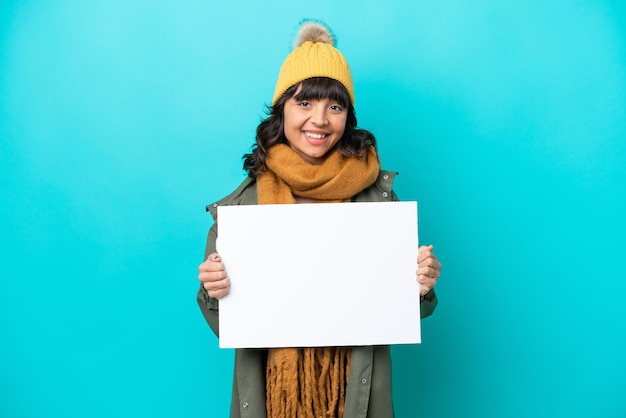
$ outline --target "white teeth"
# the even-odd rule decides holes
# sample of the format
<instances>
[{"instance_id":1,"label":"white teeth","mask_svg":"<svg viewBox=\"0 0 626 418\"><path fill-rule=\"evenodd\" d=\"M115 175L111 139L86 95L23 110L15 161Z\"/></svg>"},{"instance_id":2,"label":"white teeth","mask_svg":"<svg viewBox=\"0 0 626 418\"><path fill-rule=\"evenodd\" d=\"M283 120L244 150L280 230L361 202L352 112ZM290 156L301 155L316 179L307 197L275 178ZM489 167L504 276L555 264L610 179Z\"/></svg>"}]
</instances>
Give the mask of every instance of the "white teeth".
<instances>
[{"instance_id":1,"label":"white teeth","mask_svg":"<svg viewBox=\"0 0 626 418\"><path fill-rule=\"evenodd\" d=\"M316 139L321 139L325 137L327 135L325 134L316 134L308 132L305 132L305 136L306 135L311 138Z\"/></svg>"}]
</instances>

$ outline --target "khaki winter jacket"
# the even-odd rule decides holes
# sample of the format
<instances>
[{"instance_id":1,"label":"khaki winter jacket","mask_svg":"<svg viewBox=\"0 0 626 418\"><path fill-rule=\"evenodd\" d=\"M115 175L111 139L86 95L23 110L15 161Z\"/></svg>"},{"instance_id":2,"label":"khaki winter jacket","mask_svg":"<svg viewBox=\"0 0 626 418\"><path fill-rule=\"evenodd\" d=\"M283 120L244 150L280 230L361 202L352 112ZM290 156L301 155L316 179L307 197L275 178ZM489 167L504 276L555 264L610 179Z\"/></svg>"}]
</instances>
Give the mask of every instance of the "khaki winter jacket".
<instances>
[{"instance_id":1,"label":"khaki winter jacket","mask_svg":"<svg viewBox=\"0 0 626 418\"><path fill-rule=\"evenodd\" d=\"M344 418L393 418L390 346L352 346L350 377L347 385ZM235 354L235 364L230 417L235 418L266 418L265 369L265 357L268 350L260 349L236 349ZM207 206L215 221L209 232L205 252L205 257L216 251L215 244L217 236L217 207L223 205L252 205L257 203L256 182L248 176L234 192L217 202ZM398 201L397 197L392 190L392 185L396 172L381 171L377 180L373 185L356 195L352 201L361 202ZM210 297L201 286L197 296L198 303L207 322L215 334L219 337L219 301ZM437 304L436 292L432 291L421 302L421 318L427 317L432 314ZM363 308L370 309L370 305Z\"/></svg>"}]
</instances>

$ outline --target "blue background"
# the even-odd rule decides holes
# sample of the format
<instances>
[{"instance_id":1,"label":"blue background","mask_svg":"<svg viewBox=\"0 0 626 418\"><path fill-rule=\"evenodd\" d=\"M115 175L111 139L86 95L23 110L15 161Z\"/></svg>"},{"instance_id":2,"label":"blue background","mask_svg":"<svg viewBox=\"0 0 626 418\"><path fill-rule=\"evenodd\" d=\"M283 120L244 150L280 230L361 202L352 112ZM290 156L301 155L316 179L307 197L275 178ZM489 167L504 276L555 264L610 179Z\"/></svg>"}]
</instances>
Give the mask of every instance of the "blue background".
<instances>
[{"instance_id":1,"label":"blue background","mask_svg":"<svg viewBox=\"0 0 626 418\"><path fill-rule=\"evenodd\" d=\"M322 18L332 27L353 70L360 125L377 134L384 168L400 171L395 190L405 200L419 200L421 242L433 242L445 268L438 287L441 303L435 315L423 322L423 345L394 347L394 391L397 417L626 417L626 276L624 267L626 195L626 9L623 1L494 1L265 2L5 0L0 4L0 221L1 234L0 327L0 417L224 417L230 404L232 351L221 350L196 306L197 272L211 220L203 206L231 191L244 177L240 157L251 148L255 128L272 96L276 76L303 16Z\"/></svg>"}]
</instances>

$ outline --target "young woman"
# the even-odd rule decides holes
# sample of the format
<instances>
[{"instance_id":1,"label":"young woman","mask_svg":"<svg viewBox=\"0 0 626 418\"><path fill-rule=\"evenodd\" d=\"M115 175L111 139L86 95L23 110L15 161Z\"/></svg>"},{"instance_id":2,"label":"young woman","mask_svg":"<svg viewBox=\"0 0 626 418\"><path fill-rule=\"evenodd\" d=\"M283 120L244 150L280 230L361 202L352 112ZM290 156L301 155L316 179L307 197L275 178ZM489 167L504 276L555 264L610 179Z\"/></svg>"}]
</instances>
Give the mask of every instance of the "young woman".
<instances>
[{"instance_id":1,"label":"young woman","mask_svg":"<svg viewBox=\"0 0 626 418\"><path fill-rule=\"evenodd\" d=\"M391 187L395 173L381 170L374 135L358 128L354 107L354 90L349 67L344 57L334 46L334 40L328 28L316 22L305 22L301 28L293 50L281 67L269 116L257 127L256 144L251 153L245 155L244 168L249 173L245 181L231 194L208 208L215 217L218 205L311 203L318 202L383 201L398 200ZM327 417L355 417L392 418L390 350L388 346L348 347L245 349L236 349L231 417L308 418ZM198 293L198 302L206 320L219 338L219 299L228 294L230 281L221 259L215 248L218 227L215 223L209 232L204 261L199 267L200 289ZM421 317L430 315L438 302L433 289L439 277L441 266L430 245L418 249L416 276L420 289Z\"/></svg>"}]
</instances>

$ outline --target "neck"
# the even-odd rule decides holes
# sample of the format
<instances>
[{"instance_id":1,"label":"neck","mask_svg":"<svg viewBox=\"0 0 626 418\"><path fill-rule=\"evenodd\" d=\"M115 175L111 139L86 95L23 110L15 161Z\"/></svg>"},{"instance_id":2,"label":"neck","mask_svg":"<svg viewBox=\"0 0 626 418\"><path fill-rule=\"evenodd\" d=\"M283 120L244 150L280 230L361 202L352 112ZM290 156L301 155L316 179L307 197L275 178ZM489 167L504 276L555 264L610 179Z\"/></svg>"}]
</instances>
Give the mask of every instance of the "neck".
<instances>
[{"instance_id":1,"label":"neck","mask_svg":"<svg viewBox=\"0 0 626 418\"><path fill-rule=\"evenodd\" d=\"M316 203L316 200L311 198L302 197L298 196L294 196L296 203Z\"/></svg>"}]
</instances>

